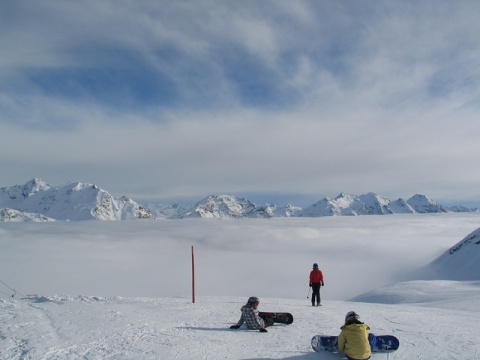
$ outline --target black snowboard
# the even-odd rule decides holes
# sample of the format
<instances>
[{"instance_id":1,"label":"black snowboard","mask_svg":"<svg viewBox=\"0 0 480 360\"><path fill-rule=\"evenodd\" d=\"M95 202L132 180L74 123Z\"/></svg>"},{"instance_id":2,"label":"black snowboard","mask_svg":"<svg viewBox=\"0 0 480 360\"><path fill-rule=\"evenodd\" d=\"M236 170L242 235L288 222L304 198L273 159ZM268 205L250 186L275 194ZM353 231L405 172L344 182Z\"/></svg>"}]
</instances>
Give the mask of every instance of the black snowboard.
<instances>
[{"instance_id":1,"label":"black snowboard","mask_svg":"<svg viewBox=\"0 0 480 360\"><path fill-rule=\"evenodd\" d=\"M289 324L293 323L293 315L289 313L283 312L259 312L259 316L264 319L268 317L272 319L274 323Z\"/></svg>"}]
</instances>

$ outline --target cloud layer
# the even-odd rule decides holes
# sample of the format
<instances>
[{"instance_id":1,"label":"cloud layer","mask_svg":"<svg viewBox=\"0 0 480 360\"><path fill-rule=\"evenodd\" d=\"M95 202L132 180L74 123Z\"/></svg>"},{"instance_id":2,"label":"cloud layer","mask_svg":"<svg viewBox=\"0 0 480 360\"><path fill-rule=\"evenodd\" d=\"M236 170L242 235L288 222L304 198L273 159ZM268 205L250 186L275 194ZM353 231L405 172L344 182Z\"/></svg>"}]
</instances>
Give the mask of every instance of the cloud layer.
<instances>
[{"instance_id":1,"label":"cloud layer","mask_svg":"<svg viewBox=\"0 0 480 360\"><path fill-rule=\"evenodd\" d=\"M22 294L35 293L41 294L115 296L189 296L191 292L191 245L195 250L196 286L198 295L239 296L254 294L260 297L271 297L305 299L309 290L308 277L313 263L318 263L324 275L323 299L347 299L373 289L395 282L435 259L478 227L478 214L436 214L432 215L399 215L383 216L271 219L242 219L231 221L199 220L195 219L119 222L86 221L82 222L60 222L41 224L10 224L0 227L0 259L2 280Z\"/></svg>"}]
</instances>

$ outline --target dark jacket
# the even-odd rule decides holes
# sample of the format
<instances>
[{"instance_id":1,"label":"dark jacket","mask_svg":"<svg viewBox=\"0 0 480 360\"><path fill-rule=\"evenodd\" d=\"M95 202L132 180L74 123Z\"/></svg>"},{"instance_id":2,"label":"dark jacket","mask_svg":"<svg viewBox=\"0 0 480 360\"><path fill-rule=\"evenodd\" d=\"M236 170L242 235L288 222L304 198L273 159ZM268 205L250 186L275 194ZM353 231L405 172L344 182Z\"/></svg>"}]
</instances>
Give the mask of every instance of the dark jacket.
<instances>
[{"instance_id":1,"label":"dark jacket","mask_svg":"<svg viewBox=\"0 0 480 360\"><path fill-rule=\"evenodd\" d=\"M263 319L259 315L259 311L253 307L250 303L249 303L241 307L241 317L236 325L241 326L245 322L248 329L254 330L258 330L266 327Z\"/></svg>"}]
</instances>

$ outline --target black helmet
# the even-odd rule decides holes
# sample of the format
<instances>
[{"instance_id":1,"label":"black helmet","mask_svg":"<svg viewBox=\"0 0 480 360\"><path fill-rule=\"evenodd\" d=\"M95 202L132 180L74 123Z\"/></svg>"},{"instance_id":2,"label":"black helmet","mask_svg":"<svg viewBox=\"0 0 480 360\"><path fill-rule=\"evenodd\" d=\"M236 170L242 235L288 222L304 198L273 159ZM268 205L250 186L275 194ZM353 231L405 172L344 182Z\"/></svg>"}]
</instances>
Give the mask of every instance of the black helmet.
<instances>
[{"instance_id":1,"label":"black helmet","mask_svg":"<svg viewBox=\"0 0 480 360\"><path fill-rule=\"evenodd\" d=\"M259 298L254 296L252 296L248 299L248 303L252 303L259 302Z\"/></svg>"},{"instance_id":2,"label":"black helmet","mask_svg":"<svg viewBox=\"0 0 480 360\"><path fill-rule=\"evenodd\" d=\"M317 269L318 268L318 264L316 263L314 263L313 266L314 269Z\"/></svg>"},{"instance_id":3,"label":"black helmet","mask_svg":"<svg viewBox=\"0 0 480 360\"><path fill-rule=\"evenodd\" d=\"M350 311L346 314L345 319L346 323L349 320L359 320L360 316L356 313L354 311Z\"/></svg>"}]
</instances>

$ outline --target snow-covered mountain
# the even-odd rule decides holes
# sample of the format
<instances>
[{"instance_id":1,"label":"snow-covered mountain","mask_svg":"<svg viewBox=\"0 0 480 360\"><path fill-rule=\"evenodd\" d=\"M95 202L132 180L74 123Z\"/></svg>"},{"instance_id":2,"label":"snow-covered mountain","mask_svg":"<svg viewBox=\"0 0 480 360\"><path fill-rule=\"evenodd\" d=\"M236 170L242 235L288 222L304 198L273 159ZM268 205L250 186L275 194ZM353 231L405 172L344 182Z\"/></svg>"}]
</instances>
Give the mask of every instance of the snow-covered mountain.
<instances>
[{"instance_id":1,"label":"snow-covered mountain","mask_svg":"<svg viewBox=\"0 0 480 360\"><path fill-rule=\"evenodd\" d=\"M450 248L437 258L412 275L418 278L429 279L465 280L480 280L480 228L468 235L459 242Z\"/></svg>"},{"instance_id":2,"label":"snow-covered mountain","mask_svg":"<svg viewBox=\"0 0 480 360\"><path fill-rule=\"evenodd\" d=\"M178 213L183 212L192 207L191 205L169 204L150 202L143 204L143 207L149 211L155 218L170 218L175 217Z\"/></svg>"},{"instance_id":3,"label":"snow-covered mountain","mask_svg":"<svg viewBox=\"0 0 480 360\"><path fill-rule=\"evenodd\" d=\"M473 304L472 298L480 299L479 295L480 277L480 228L478 228L431 262L420 268L407 273L405 277L408 281L387 285L357 296L350 300L353 301L396 304L401 303L428 303L441 301L448 302L458 301L462 298L457 295L461 293L464 298L466 306Z\"/></svg>"},{"instance_id":4,"label":"snow-covered mountain","mask_svg":"<svg viewBox=\"0 0 480 360\"><path fill-rule=\"evenodd\" d=\"M171 218L257 218L286 217L292 217L302 210L302 208L289 204L284 206L279 206L267 204L263 205L258 205L246 199L228 195L211 195L191 206L187 206L179 209L177 213L168 217Z\"/></svg>"},{"instance_id":5,"label":"snow-covered mountain","mask_svg":"<svg viewBox=\"0 0 480 360\"><path fill-rule=\"evenodd\" d=\"M301 211L297 216L306 217L335 216L377 215L395 214L434 213L444 213L448 211L445 208L423 195L416 194L406 201L400 198L394 201L392 201L382 196L371 193L357 196L342 193L333 199L327 197Z\"/></svg>"},{"instance_id":6,"label":"snow-covered mountain","mask_svg":"<svg viewBox=\"0 0 480 360\"><path fill-rule=\"evenodd\" d=\"M416 194L407 200L407 204L413 209L415 213L445 213L447 212L446 208L432 200L423 195Z\"/></svg>"},{"instance_id":7,"label":"snow-covered mountain","mask_svg":"<svg viewBox=\"0 0 480 360\"><path fill-rule=\"evenodd\" d=\"M227 195L210 195L192 206L183 209L170 218L241 218L245 217L250 218L267 218L272 217L271 213L268 211L268 207L258 206L246 199Z\"/></svg>"},{"instance_id":8,"label":"snow-covered mountain","mask_svg":"<svg viewBox=\"0 0 480 360\"><path fill-rule=\"evenodd\" d=\"M22 185L0 188L0 208L9 209L0 219L0 221L34 221L45 221L45 218L60 220L117 220L162 218L167 219L198 218L255 218L343 216L431 213L460 212L479 211L459 206L447 208L424 196L417 194L406 200L400 198L393 201L377 194L351 195L342 193L334 198L326 197L310 206L303 208L290 204L286 205L278 205L270 204L258 205L247 199L229 195L210 195L193 205L165 204L149 202L142 206L127 197L115 198L106 191L92 184L72 183L55 187L35 178ZM20 212L15 215L10 211L14 210Z\"/></svg>"},{"instance_id":9,"label":"snow-covered mountain","mask_svg":"<svg viewBox=\"0 0 480 360\"><path fill-rule=\"evenodd\" d=\"M149 203L144 206L158 217L174 219L189 218L259 218L282 217L310 217L333 216L379 215L396 214L435 213L442 213L449 212L446 208L425 196L417 194L406 200L400 198L394 201L379 195L372 193L357 196L342 193L333 199L327 197L304 209L290 204L285 206L269 205L258 205L246 199L228 195L211 195L191 206L170 205ZM476 210L472 210L464 208L464 212ZM458 207L457 211L462 211Z\"/></svg>"},{"instance_id":10,"label":"snow-covered mountain","mask_svg":"<svg viewBox=\"0 0 480 360\"><path fill-rule=\"evenodd\" d=\"M56 220L40 214L24 212L12 209L4 208L0 208L0 222L45 222L54 221Z\"/></svg>"},{"instance_id":11,"label":"snow-covered mountain","mask_svg":"<svg viewBox=\"0 0 480 360\"><path fill-rule=\"evenodd\" d=\"M465 212L474 212L479 210L476 208L468 208L464 206L455 205L453 206L445 206L445 209L449 212L456 212L460 213Z\"/></svg>"},{"instance_id":12,"label":"snow-covered mountain","mask_svg":"<svg viewBox=\"0 0 480 360\"><path fill-rule=\"evenodd\" d=\"M142 219L154 219L149 211L127 197L115 198L106 191L92 184L72 183L55 187L50 185L39 179L35 178L22 185L0 188L0 208L8 208L27 213L37 214L57 220L119 220Z\"/></svg>"},{"instance_id":13,"label":"snow-covered mountain","mask_svg":"<svg viewBox=\"0 0 480 360\"><path fill-rule=\"evenodd\" d=\"M288 205L282 206L270 205L266 205L266 212L272 216L270 217L295 217L303 210L301 209L303 208L289 204Z\"/></svg>"},{"instance_id":14,"label":"snow-covered mountain","mask_svg":"<svg viewBox=\"0 0 480 360\"><path fill-rule=\"evenodd\" d=\"M192 205L180 205L176 204L172 205L166 204L147 203L143 206L150 211L156 218L177 219L186 218L260 218L283 217L293 217L303 209L290 204L283 206L272 205L268 204L262 205L258 205L246 199L228 195L211 195Z\"/></svg>"}]
</instances>

